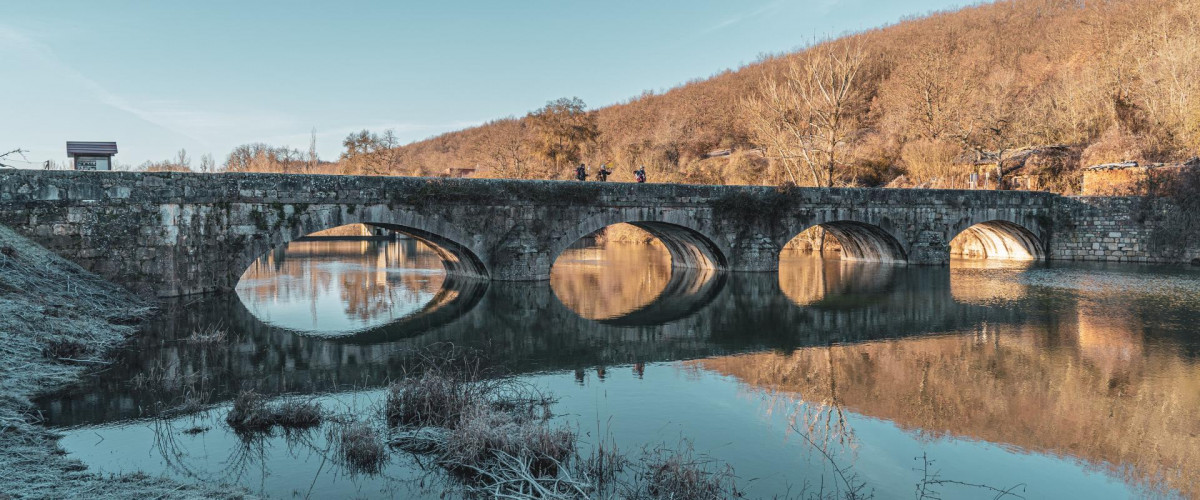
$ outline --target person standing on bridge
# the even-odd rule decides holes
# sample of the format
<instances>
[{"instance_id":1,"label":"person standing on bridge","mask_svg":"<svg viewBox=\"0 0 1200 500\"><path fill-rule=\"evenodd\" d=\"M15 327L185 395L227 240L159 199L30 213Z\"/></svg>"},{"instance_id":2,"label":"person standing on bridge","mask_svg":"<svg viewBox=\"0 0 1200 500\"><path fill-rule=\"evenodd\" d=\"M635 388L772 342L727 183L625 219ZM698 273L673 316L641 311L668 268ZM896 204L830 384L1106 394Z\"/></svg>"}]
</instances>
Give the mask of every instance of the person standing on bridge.
<instances>
[{"instance_id":1,"label":"person standing on bridge","mask_svg":"<svg viewBox=\"0 0 1200 500\"><path fill-rule=\"evenodd\" d=\"M638 167L638 169L634 171L637 183L646 183L646 174L644 165Z\"/></svg>"},{"instance_id":2,"label":"person standing on bridge","mask_svg":"<svg viewBox=\"0 0 1200 500\"><path fill-rule=\"evenodd\" d=\"M606 163L602 163L597 173L597 177L600 182L604 182L608 179L606 178L613 172L607 168Z\"/></svg>"},{"instance_id":3,"label":"person standing on bridge","mask_svg":"<svg viewBox=\"0 0 1200 500\"><path fill-rule=\"evenodd\" d=\"M579 181L586 181L587 175L587 171L585 163L581 163L576 170L576 179Z\"/></svg>"}]
</instances>

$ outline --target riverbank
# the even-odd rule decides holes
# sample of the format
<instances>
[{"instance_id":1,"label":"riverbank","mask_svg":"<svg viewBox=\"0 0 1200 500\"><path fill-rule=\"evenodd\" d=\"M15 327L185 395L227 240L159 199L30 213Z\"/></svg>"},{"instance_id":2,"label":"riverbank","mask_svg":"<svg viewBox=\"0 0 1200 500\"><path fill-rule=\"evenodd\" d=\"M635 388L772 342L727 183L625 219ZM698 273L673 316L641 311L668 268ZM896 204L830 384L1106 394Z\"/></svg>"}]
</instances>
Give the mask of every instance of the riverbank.
<instances>
[{"instance_id":1,"label":"riverbank","mask_svg":"<svg viewBox=\"0 0 1200 500\"><path fill-rule=\"evenodd\" d=\"M104 476L88 471L81 462L67 457L57 445L58 436L39 423L30 399L36 395L74 382L90 367L104 366L109 352L136 331L135 325L151 313L151 306L115 284L106 281L61 258L0 225L0 358L4 359L0 366L0 498L242 498L238 490L219 486L185 484L140 473Z\"/></svg>"}]
</instances>

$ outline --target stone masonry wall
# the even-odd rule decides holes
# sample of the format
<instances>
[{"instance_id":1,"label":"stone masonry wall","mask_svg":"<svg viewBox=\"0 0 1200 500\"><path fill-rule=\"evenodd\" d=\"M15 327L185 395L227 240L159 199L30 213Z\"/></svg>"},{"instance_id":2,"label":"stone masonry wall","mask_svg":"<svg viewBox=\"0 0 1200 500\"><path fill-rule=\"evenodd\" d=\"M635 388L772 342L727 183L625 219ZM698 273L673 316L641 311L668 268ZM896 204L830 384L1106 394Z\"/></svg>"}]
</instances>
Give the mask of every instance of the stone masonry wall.
<instances>
[{"instance_id":1,"label":"stone masonry wall","mask_svg":"<svg viewBox=\"0 0 1200 500\"><path fill-rule=\"evenodd\" d=\"M970 226L989 221L1006 221L1041 244L1049 258L1101 260L1150 260L1145 242L1148 232L1129 217L1129 202L1118 199L1070 199L1047 193L1012 191L966 191L887 189L834 189L610 183L262 174L211 174L0 170L0 222L95 272L146 295L173 296L231 289L252 261L279 245L314 232L353 223L365 223L405 232L434 245L452 274L503 280L546 280L557 255L573 242L609 225L629 221L650 230L664 241L676 266L714 267L734 271L772 271L777 269L779 250L804 229L820 224L852 239L861 259L904 261L919 264L943 264L949 261L949 241Z\"/></svg>"},{"instance_id":2,"label":"stone masonry wall","mask_svg":"<svg viewBox=\"0 0 1200 500\"><path fill-rule=\"evenodd\" d=\"M1050 243L1051 258L1059 260L1123 262L1155 262L1188 261L1200 257L1200 248L1183 249L1183 255L1169 258L1155 252L1150 246L1150 238L1155 229L1154 223L1142 213L1144 201L1139 197L1108 197L1091 196L1064 198L1059 201L1056 208L1057 226L1054 237ZM1179 209L1164 202L1153 203L1151 210L1170 211Z\"/></svg>"}]
</instances>

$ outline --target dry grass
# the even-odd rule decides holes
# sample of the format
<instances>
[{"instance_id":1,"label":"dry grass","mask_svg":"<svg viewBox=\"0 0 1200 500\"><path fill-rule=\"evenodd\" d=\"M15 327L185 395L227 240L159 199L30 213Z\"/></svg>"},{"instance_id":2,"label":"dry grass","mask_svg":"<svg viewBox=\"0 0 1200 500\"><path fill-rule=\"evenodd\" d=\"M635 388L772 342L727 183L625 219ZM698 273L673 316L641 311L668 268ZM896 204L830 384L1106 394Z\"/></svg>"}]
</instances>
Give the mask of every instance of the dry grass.
<instances>
[{"instance_id":1,"label":"dry grass","mask_svg":"<svg viewBox=\"0 0 1200 500\"><path fill-rule=\"evenodd\" d=\"M386 447L383 436L373 427L366 423L360 422L350 422L341 429L338 435L338 447L342 456L352 471L372 474L379 473L387 457Z\"/></svg>"},{"instance_id":2,"label":"dry grass","mask_svg":"<svg viewBox=\"0 0 1200 500\"><path fill-rule=\"evenodd\" d=\"M475 406L462 416L458 424L448 434L440 457L446 464L458 464L469 468L473 464L487 463L502 454L527 460L530 466L529 472L536 476L552 476L558 474L560 464L566 463L575 453L576 433L563 427L551 427L539 419L530 419L526 416L508 411L498 411L488 406Z\"/></svg>"},{"instance_id":3,"label":"dry grass","mask_svg":"<svg viewBox=\"0 0 1200 500\"><path fill-rule=\"evenodd\" d=\"M614 441L610 439L598 444L587 457L577 457L575 466L582 476L588 478L598 491L607 491L616 487L621 474L631 467L632 461L618 450Z\"/></svg>"},{"instance_id":4,"label":"dry grass","mask_svg":"<svg viewBox=\"0 0 1200 500\"><path fill-rule=\"evenodd\" d=\"M392 445L408 452L432 456L437 464L461 478L470 493L519 498L582 498L591 486L573 477L568 465L576 453L577 433L565 428L548 425L550 399L529 386L507 379L492 379L485 376L480 359L468 356L460 360L428 362L419 375L401 380L390 388L385 408L388 425L399 428L392 438Z\"/></svg>"},{"instance_id":5,"label":"dry grass","mask_svg":"<svg viewBox=\"0 0 1200 500\"><path fill-rule=\"evenodd\" d=\"M229 498L236 490L214 484L182 485L166 479L139 474L102 477L87 471L80 462L66 458L56 446L57 436L38 423L30 401L31 396L74 382L84 367L105 365L104 355L135 331L132 326L151 311L139 298L30 242L6 227L0 227L0 301L0 387L5 388L0 397L0 493L17 498Z\"/></svg>"},{"instance_id":6,"label":"dry grass","mask_svg":"<svg viewBox=\"0 0 1200 500\"><path fill-rule=\"evenodd\" d=\"M320 405L316 402L291 399L275 404L269 404L263 396L251 391L243 391L237 396L232 407L226 417L226 423L237 432L267 432L277 427L287 429L308 429L320 425L324 418L324 414Z\"/></svg>"},{"instance_id":7,"label":"dry grass","mask_svg":"<svg viewBox=\"0 0 1200 500\"><path fill-rule=\"evenodd\" d=\"M184 341L191 344L198 344L207 345L224 343L228 338L228 334L227 330L223 328L221 324L210 324L205 327L194 330Z\"/></svg>"},{"instance_id":8,"label":"dry grass","mask_svg":"<svg viewBox=\"0 0 1200 500\"><path fill-rule=\"evenodd\" d=\"M659 448L648 453L643 459L643 470L634 497L669 499L720 500L734 498L740 498L744 496L736 487L736 479L732 467L704 456L696 455L690 443L686 443L678 449Z\"/></svg>"},{"instance_id":9,"label":"dry grass","mask_svg":"<svg viewBox=\"0 0 1200 500\"><path fill-rule=\"evenodd\" d=\"M473 384L468 380L463 378L466 373L446 373L438 370L424 372L418 377L404 379L391 385L386 402L386 415L389 426L417 426L453 427L460 421L464 412L481 403L486 397L487 387L479 384Z\"/></svg>"}]
</instances>

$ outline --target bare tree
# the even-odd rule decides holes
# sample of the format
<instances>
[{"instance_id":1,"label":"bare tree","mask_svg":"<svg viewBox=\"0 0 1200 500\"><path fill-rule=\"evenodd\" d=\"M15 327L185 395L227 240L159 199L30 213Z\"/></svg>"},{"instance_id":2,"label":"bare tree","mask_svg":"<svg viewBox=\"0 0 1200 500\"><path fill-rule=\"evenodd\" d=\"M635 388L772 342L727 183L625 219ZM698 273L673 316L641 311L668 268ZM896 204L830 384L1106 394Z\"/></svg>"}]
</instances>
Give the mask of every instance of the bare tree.
<instances>
[{"instance_id":1,"label":"bare tree","mask_svg":"<svg viewBox=\"0 0 1200 500\"><path fill-rule=\"evenodd\" d=\"M287 147L275 147L261 143L238 145L227 157L224 168L229 172L268 172L293 173L304 168L303 154L299 150L291 149Z\"/></svg>"},{"instance_id":2,"label":"bare tree","mask_svg":"<svg viewBox=\"0 0 1200 500\"><path fill-rule=\"evenodd\" d=\"M203 173L213 173L216 171L216 167L215 162L211 154L206 153L201 156L199 166L199 171Z\"/></svg>"},{"instance_id":3,"label":"bare tree","mask_svg":"<svg viewBox=\"0 0 1200 500\"><path fill-rule=\"evenodd\" d=\"M181 149L178 151L174 161L175 164L188 170L190 170L191 163L191 159L185 149Z\"/></svg>"},{"instance_id":4,"label":"bare tree","mask_svg":"<svg viewBox=\"0 0 1200 500\"><path fill-rule=\"evenodd\" d=\"M830 187L838 182L838 172L848 164L850 142L861 132L860 118L865 111L866 97L860 78L865 59L864 51L858 45L848 44L836 46L828 45L816 48L805 63L792 62L788 67L781 82L769 77L764 81L760 95L747 100L745 104L751 116L750 123L752 136L778 159L783 162L792 181L800 184L800 170L806 170L812 185Z\"/></svg>"},{"instance_id":5,"label":"bare tree","mask_svg":"<svg viewBox=\"0 0 1200 500\"><path fill-rule=\"evenodd\" d=\"M341 158L345 165L346 173L355 173L369 175L394 175L398 173L403 152L400 149L400 141L393 131L389 129L380 135L364 130L348 135L343 144L346 149L342 154Z\"/></svg>"},{"instance_id":6,"label":"bare tree","mask_svg":"<svg viewBox=\"0 0 1200 500\"><path fill-rule=\"evenodd\" d=\"M305 173L312 174L316 172L319 162L319 158L317 152L316 139L316 130L315 126L311 131L310 141L307 160L307 168Z\"/></svg>"},{"instance_id":7,"label":"bare tree","mask_svg":"<svg viewBox=\"0 0 1200 500\"><path fill-rule=\"evenodd\" d=\"M151 172L191 172L191 160L185 149L180 149L174 158L162 161L147 161L138 166L137 170Z\"/></svg>"},{"instance_id":8,"label":"bare tree","mask_svg":"<svg viewBox=\"0 0 1200 500\"><path fill-rule=\"evenodd\" d=\"M1017 82L1014 72L1006 70L997 70L987 77L982 85L975 91L986 98L978 101L966 114L961 122L957 136L966 148L974 152L978 161L991 161L994 165L997 185L1003 185L1003 161L1005 155L1018 147L1025 129L1022 125L1025 94Z\"/></svg>"},{"instance_id":9,"label":"bare tree","mask_svg":"<svg viewBox=\"0 0 1200 500\"><path fill-rule=\"evenodd\" d=\"M472 158L476 163L490 168L491 175L503 178L526 178L543 176L549 173L543 170L535 172L534 149L529 128L525 121L513 118L509 118L490 123L486 128L486 134L480 139Z\"/></svg>"},{"instance_id":10,"label":"bare tree","mask_svg":"<svg viewBox=\"0 0 1200 500\"><path fill-rule=\"evenodd\" d=\"M4 162L14 156L20 156L22 159L27 161L27 157L25 157L26 150L20 149L19 148L0 154L0 168L15 168L14 166Z\"/></svg>"}]
</instances>

